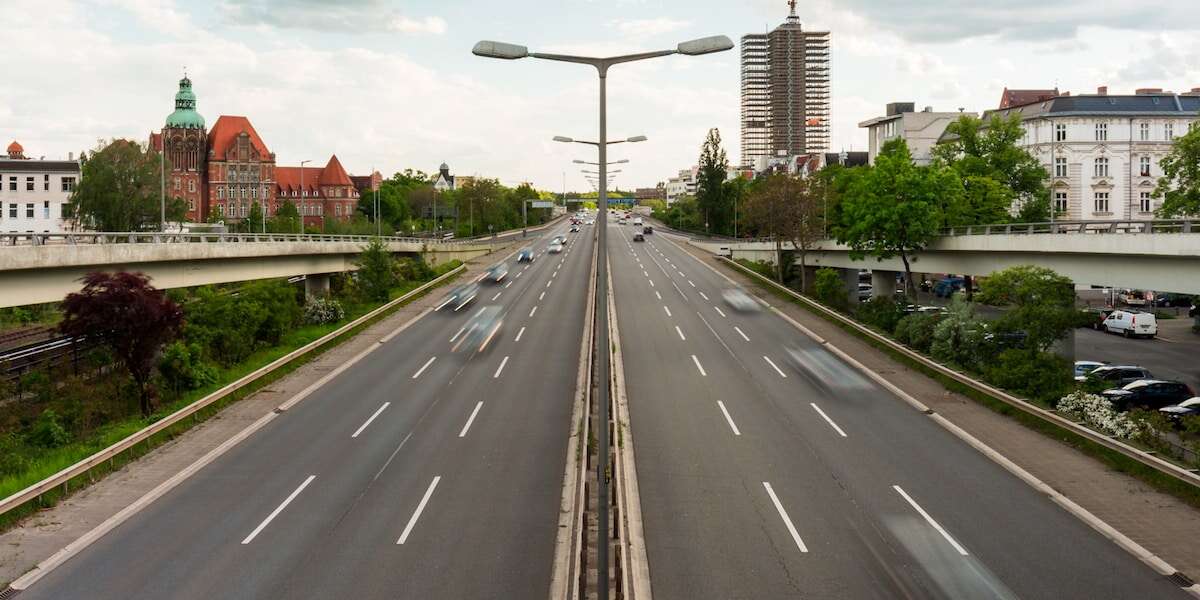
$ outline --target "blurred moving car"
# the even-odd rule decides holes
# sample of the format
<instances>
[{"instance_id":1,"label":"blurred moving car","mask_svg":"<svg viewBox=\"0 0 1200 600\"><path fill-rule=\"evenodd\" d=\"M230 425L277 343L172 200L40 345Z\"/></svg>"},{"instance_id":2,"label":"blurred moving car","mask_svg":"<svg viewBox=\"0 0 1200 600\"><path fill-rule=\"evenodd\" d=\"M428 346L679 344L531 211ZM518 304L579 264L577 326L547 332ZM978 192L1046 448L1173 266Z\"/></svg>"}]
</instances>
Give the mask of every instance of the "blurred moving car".
<instances>
[{"instance_id":1,"label":"blurred moving car","mask_svg":"<svg viewBox=\"0 0 1200 600\"><path fill-rule=\"evenodd\" d=\"M785 350L793 366L812 380L817 385L833 390L846 390L861 391L870 389L871 385L857 370L847 365L823 348L811 347L785 346Z\"/></svg>"},{"instance_id":2,"label":"blurred moving car","mask_svg":"<svg viewBox=\"0 0 1200 600\"><path fill-rule=\"evenodd\" d=\"M644 235L641 233L636 233L633 237L633 241L636 242L641 242L645 241Z\"/></svg>"},{"instance_id":3,"label":"blurred moving car","mask_svg":"<svg viewBox=\"0 0 1200 600\"><path fill-rule=\"evenodd\" d=\"M497 263L489 268L485 271L483 279L490 282L498 283L502 281L507 275L509 271L508 265L504 263Z\"/></svg>"},{"instance_id":4,"label":"blurred moving car","mask_svg":"<svg viewBox=\"0 0 1200 600\"><path fill-rule=\"evenodd\" d=\"M1138 407L1152 409L1157 409L1171 405L1175 405L1194 397L1194 393L1186 384L1176 381L1167 381L1146 379L1132 382L1119 389L1110 389L1102 392L1102 396L1111 401L1116 409L1123 411Z\"/></svg>"},{"instance_id":5,"label":"blurred moving car","mask_svg":"<svg viewBox=\"0 0 1200 600\"><path fill-rule=\"evenodd\" d=\"M569 231L572 232L579 232L580 230L579 226L578 224L574 224L570 227Z\"/></svg>"},{"instance_id":6,"label":"blurred moving car","mask_svg":"<svg viewBox=\"0 0 1200 600\"><path fill-rule=\"evenodd\" d=\"M1144 337L1155 337L1158 330L1156 317L1153 313L1119 310L1113 310L1105 319L1101 326L1102 331L1123 335L1128 338L1139 336Z\"/></svg>"},{"instance_id":7,"label":"blurred moving car","mask_svg":"<svg viewBox=\"0 0 1200 600\"><path fill-rule=\"evenodd\" d=\"M500 306L491 305L482 308L471 318L465 327L458 342L452 348L453 353L463 349L470 351L483 351L499 331L503 322L503 312Z\"/></svg>"},{"instance_id":8,"label":"blurred moving car","mask_svg":"<svg viewBox=\"0 0 1200 600\"><path fill-rule=\"evenodd\" d=\"M1074 376L1076 381L1084 381L1089 373L1100 367L1106 366L1106 363L1094 361L1075 361L1074 366Z\"/></svg>"},{"instance_id":9,"label":"blurred moving car","mask_svg":"<svg viewBox=\"0 0 1200 600\"><path fill-rule=\"evenodd\" d=\"M644 226L643 229L642 233L648 235L653 233L653 228L650 226Z\"/></svg>"},{"instance_id":10,"label":"blurred moving car","mask_svg":"<svg viewBox=\"0 0 1200 600\"><path fill-rule=\"evenodd\" d=\"M1124 365L1117 366L1106 365L1097 368L1082 376L1077 376L1075 380L1081 382L1086 380L1107 382L1119 387L1138 380L1149 379L1153 376L1148 370L1141 367Z\"/></svg>"},{"instance_id":11,"label":"blurred moving car","mask_svg":"<svg viewBox=\"0 0 1200 600\"><path fill-rule=\"evenodd\" d=\"M561 253L564 248L563 244L557 241L554 241L549 245L548 250L549 253L554 254Z\"/></svg>"},{"instance_id":12,"label":"blurred moving car","mask_svg":"<svg viewBox=\"0 0 1200 600\"><path fill-rule=\"evenodd\" d=\"M743 289L739 287L735 287L722 290L722 297L733 309L744 312L756 312L761 308L758 302L748 293Z\"/></svg>"},{"instance_id":13,"label":"blurred moving car","mask_svg":"<svg viewBox=\"0 0 1200 600\"><path fill-rule=\"evenodd\" d=\"M566 236L562 234L558 234L552 239L551 244L555 243L564 244L566 243Z\"/></svg>"},{"instance_id":14,"label":"blurred moving car","mask_svg":"<svg viewBox=\"0 0 1200 600\"><path fill-rule=\"evenodd\" d=\"M533 247L525 247L518 251L517 256L517 262L528 262L532 263L535 257Z\"/></svg>"},{"instance_id":15,"label":"blurred moving car","mask_svg":"<svg viewBox=\"0 0 1200 600\"><path fill-rule=\"evenodd\" d=\"M479 291L479 285L473 282L457 286L448 293L440 304L435 308L435 312L447 306L451 307L453 311L457 311L465 306L475 299Z\"/></svg>"}]
</instances>

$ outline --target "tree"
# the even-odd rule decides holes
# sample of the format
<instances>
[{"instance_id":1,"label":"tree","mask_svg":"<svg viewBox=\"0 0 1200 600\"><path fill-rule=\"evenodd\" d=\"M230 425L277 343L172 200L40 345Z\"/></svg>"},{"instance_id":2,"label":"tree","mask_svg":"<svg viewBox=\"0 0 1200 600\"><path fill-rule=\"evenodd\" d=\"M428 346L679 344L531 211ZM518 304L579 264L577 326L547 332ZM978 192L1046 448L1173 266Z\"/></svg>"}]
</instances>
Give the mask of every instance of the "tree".
<instances>
[{"instance_id":1,"label":"tree","mask_svg":"<svg viewBox=\"0 0 1200 600\"><path fill-rule=\"evenodd\" d=\"M395 264L391 253L386 244L379 238L373 238L363 249L355 264L359 267L356 275L359 287L365 299L377 302L384 302L388 300L391 290L397 283Z\"/></svg>"},{"instance_id":2,"label":"tree","mask_svg":"<svg viewBox=\"0 0 1200 600\"><path fill-rule=\"evenodd\" d=\"M727 234L731 229L732 217L731 203L725 192L724 184L727 177L729 163L725 152L721 145L721 138L718 128L711 128L703 145L699 161L696 198L698 206L703 215L705 232L714 231Z\"/></svg>"},{"instance_id":3,"label":"tree","mask_svg":"<svg viewBox=\"0 0 1200 600\"><path fill-rule=\"evenodd\" d=\"M255 200L251 206L248 217L242 221L241 226L246 232L251 233L262 232L264 225L264 217L261 205Z\"/></svg>"},{"instance_id":4,"label":"tree","mask_svg":"<svg viewBox=\"0 0 1200 600\"><path fill-rule=\"evenodd\" d=\"M852 259L862 259L868 254L880 259L900 257L904 266L906 285L910 298L916 295L909 257L913 253L922 249L934 238L942 221L942 206L956 202L953 198L960 196L962 189L957 177L942 166L917 167L913 163L906 144L901 138L886 142L873 167L856 177L840 202L841 224L836 233L838 241L850 246Z\"/></svg>"},{"instance_id":5,"label":"tree","mask_svg":"<svg viewBox=\"0 0 1200 600\"><path fill-rule=\"evenodd\" d=\"M66 212L85 227L102 231L141 231L158 230L161 216L161 169L171 170L170 162L161 163L159 154L131 140L116 139L97 147L83 165L80 179L69 199ZM179 207L182 200L172 199L170 220L183 220L179 215Z\"/></svg>"},{"instance_id":6,"label":"tree","mask_svg":"<svg viewBox=\"0 0 1200 600\"><path fill-rule=\"evenodd\" d=\"M83 278L84 288L79 292L69 294L62 303L63 317L58 329L65 335L98 340L109 348L121 362L138 387L140 408L144 417L151 414L155 392L150 382L158 354L164 345L175 337L183 323L183 310L163 292L151 286L148 277L140 273L115 273L91 272Z\"/></svg>"},{"instance_id":7,"label":"tree","mask_svg":"<svg viewBox=\"0 0 1200 600\"><path fill-rule=\"evenodd\" d=\"M986 224L999 222L991 219L1011 220L1010 211L1015 209L1017 218L1023 222L1046 221L1050 215L1049 191L1046 186L1048 175L1045 168L1026 150L1018 146L1025 134L1020 117L1016 115L1005 118L994 114L985 128L982 120L971 115L964 115L947 126L946 133L953 136L950 141L933 148L934 158L955 170L963 180L966 190L969 210L962 213L946 215L956 219L949 225ZM1007 201L1002 214L997 212L998 202ZM985 182L988 178L996 183Z\"/></svg>"},{"instance_id":8,"label":"tree","mask_svg":"<svg viewBox=\"0 0 1200 600\"><path fill-rule=\"evenodd\" d=\"M280 205L276 212L275 216L271 218L268 227L271 232L280 233L295 233L299 228L299 224L300 214L295 204L290 200L284 200Z\"/></svg>"},{"instance_id":9,"label":"tree","mask_svg":"<svg viewBox=\"0 0 1200 600\"><path fill-rule=\"evenodd\" d=\"M1200 215L1200 127L1196 127L1186 135L1176 139L1171 151L1160 163L1164 175L1159 180L1152 196L1163 201L1158 211L1158 215L1163 218L1173 218Z\"/></svg>"},{"instance_id":10,"label":"tree","mask_svg":"<svg viewBox=\"0 0 1200 600\"><path fill-rule=\"evenodd\" d=\"M1026 346L1033 351L1046 351L1054 343L1079 324L1080 314L1074 307L1075 297L1073 281L1047 268L1031 265L1021 265L992 273L981 285L981 292L976 296L981 303L1008 308L1003 316L995 321L998 332L1014 333L1025 332Z\"/></svg>"},{"instance_id":11,"label":"tree","mask_svg":"<svg viewBox=\"0 0 1200 600\"><path fill-rule=\"evenodd\" d=\"M784 174L774 174L752 187L748 194L744 209L747 223L775 242L777 259L782 259L782 244L790 241L798 256L801 264L800 277L802 290L807 291L807 255L817 242L824 238L824 218L823 189L820 181L803 179ZM779 264L778 277L782 280L784 273L781 260L776 260Z\"/></svg>"}]
</instances>

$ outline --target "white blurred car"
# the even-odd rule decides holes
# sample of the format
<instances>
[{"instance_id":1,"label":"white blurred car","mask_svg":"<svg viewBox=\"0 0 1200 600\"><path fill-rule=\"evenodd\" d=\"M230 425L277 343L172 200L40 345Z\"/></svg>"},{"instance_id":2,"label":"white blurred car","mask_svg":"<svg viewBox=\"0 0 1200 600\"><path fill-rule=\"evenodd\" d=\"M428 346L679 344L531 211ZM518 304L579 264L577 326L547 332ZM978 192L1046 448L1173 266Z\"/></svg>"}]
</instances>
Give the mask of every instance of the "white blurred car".
<instances>
[{"instance_id":1,"label":"white blurred car","mask_svg":"<svg viewBox=\"0 0 1200 600\"><path fill-rule=\"evenodd\" d=\"M560 242L554 241L548 248L548 252L552 254L562 253L564 246Z\"/></svg>"},{"instance_id":2,"label":"white blurred car","mask_svg":"<svg viewBox=\"0 0 1200 600\"><path fill-rule=\"evenodd\" d=\"M755 299L743 289L739 287L725 289L722 293L722 297L733 309L744 312L755 312L759 310L760 306L756 299Z\"/></svg>"}]
</instances>

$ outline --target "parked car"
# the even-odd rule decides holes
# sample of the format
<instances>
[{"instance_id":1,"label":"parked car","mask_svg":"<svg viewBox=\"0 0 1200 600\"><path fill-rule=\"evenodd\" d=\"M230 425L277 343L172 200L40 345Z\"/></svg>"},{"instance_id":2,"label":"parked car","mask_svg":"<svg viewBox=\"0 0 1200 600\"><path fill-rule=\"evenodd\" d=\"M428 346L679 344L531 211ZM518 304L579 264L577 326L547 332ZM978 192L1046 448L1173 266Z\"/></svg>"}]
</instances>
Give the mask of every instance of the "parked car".
<instances>
[{"instance_id":1,"label":"parked car","mask_svg":"<svg viewBox=\"0 0 1200 600\"><path fill-rule=\"evenodd\" d=\"M435 310L440 310L445 307L450 307L453 311L457 311L472 302L478 294L479 288L478 284L474 283L468 283L456 287L449 292Z\"/></svg>"},{"instance_id":2,"label":"parked car","mask_svg":"<svg viewBox=\"0 0 1200 600\"><path fill-rule=\"evenodd\" d=\"M909 304L902 310L906 314L918 313L923 314L933 314L942 315L948 313L948 309L942 306L926 305L919 305Z\"/></svg>"},{"instance_id":3,"label":"parked car","mask_svg":"<svg viewBox=\"0 0 1200 600\"><path fill-rule=\"evenodd\" d=\"M1114 309L1110 308L1086 308L1081 311L1090 317L1088 324L1089 327L1096 330L1101 330L1104 322Z\"/></svg>"},{"instance_id":4,"label":"parked car","mask_svg":"<svg viewBox=\"0 0 1200 600\"><path fill-rule=\"evenodd\" d=\"M1106 365L1097 368L1082 376L1077 376L1075 381L1101 381L1117 387L1123 386L1134 381L1153 378L1150 370L1137 366L1119 365L1121 366Z\"/></svg>"},{"instance_id":5,"label":"parked car","mask_svg":"<svg viewBox=\"0 0 1200 600\"><path fill-rule=\"evenodd\" d=\"M1148 302L1149 293L1144 291L1127 289L1119 293L1119 299L1122 304L1129 306L1146 306Z\"/></svg>"},{"instance_id":6,"label":"parked car","mask_svg":"<svg viewBox=\"0 0 1200 600\"><path fill-rule=\"evenodd\" d=\"M518 251L517 256L517 262L528 262L532 263L534 261L535 257L534 251L532 247L525 247Z\"/></svg>"},{"instance_id":7,"label":"parked car","mask_svg":"<svg viewBox=\"0 0 1200 600\"><path fill-rule=\"evenodd\" d=\"M644 226L643 229L642 233L648 235L653 233L653 228L650 226Z\"/></svg>"},{"instance_id":8,"label":"parked car","mask_svg":"<svg viewBox=\"0 0 1200 600\"><path fill-rule=\"evenodd\" d=\"M757 312L760 308L759 303L749 294L743 289L739 287L725 289L722 293L722 298L734 309L743 312Z\"/></svg>"},{"instance_id":9,"label":"parked car","mask_svg":"<svg viewBox=\"0 0 1200 600\"><path fill-rule=\"evenodd\" d=\"M1082 361L1075 361L1074 366L1074 376L1076 381L1085 381L1087 374L1101 367L1106 366L1106 363L1084 360Z\"/></svg>"},{"instance_id":10,"label":"parked car","mask_svg":"<svg viewBox=\"0 0 1200 600\"><path fill-rule=\"evenodd\" d=\"M934 285L932 290L935 296L943 298L950 298L954 293L963 289L965 285L965 279L960 277L948 277L939 281Z\"/></svg>"},{"instance_id":11,"label":"parked car","mask_svg":"<svg viewBox=\"0 0 1200 600\"><path fill-rule=\"evenodd\" d=\"M1167 293L1161 293L1154 296L1153 301L1153 305L1157 307L1188 307L1192 305L1193 301L1193 296L1187 294Z\"/></svg>"},{"instance_id":12,"label":"parked car","mask_svg":"<svg viewBox=\"0 0 1200 600\"><path fill-rule=\"evenodd\" d=\"M1178 404L1195 396L1189 386L1181 382L1146 379L1132 382L1121 388L1105 390L1102 394L1105 398L1110 400L1118 410L1128 410L1138 407L1150 409L1156 409Z\"/></svg>"},{"instance_id":13,"label":"parked car","mask_svg":"<svg viewBox=\"0 0 1200 600\"><path fill-rule=\"evenodd\" d=\"M1176 405L1167 406L1159 409L1160 413L1166 415L1172 422L1177 424L1181 421L1182 417L1200 415L1200 397L1192 397Z\"/></svg>"},{"instance_id":14,"label":"parked car","mask_svg":"<svg viewBox=\"0 0 1200 600\"><path fill-rule=\"evenodd\" d=\"M483 279L486 281L490 281L496 283L500 282L508 275L509 269L508 265L504 263L497 263L486 270Z\"/></svg>"},{"instance_id":15,"label":"parked car","mask_svg":"<svg viewBox=\"0 0 1200 600\"><path fill-rule=\"evenodd\" d=\"M866 302L871 299L873 292L873 285L866 283L858 283L857 297L860 302Z\"/></svg>"},{"instance_id":16,"label":"parked car","mask_svg":"<svg viewBox=\"0 0 1200 600\"><path fill-rule=\"evenodd\" d=\"M633 237L633 241L636 242L643 242L645 239L643 234L641 233L636 233Z\"/></svg>"},{"instance_id":17,"label":"parked car","mask_svg":"<svg viewBox=\"0 0 1200 600\"><path fill-rule=\"evenodd\" d=\"M1102 331L1119 334L1129 337L1141 336L1146 337L1155 337L1158 330L1156 317L1152 313L1115 310L1107 316L1101 327Z\"/></svg>"}]
</instances>

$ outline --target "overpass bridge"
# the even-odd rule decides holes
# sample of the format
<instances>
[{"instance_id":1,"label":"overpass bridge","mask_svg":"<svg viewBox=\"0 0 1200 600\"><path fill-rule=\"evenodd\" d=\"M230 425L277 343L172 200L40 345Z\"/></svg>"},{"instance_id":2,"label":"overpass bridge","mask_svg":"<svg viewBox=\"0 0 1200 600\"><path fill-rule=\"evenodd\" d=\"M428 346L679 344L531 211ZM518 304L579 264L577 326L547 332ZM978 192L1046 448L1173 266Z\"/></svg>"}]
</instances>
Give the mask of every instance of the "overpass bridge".
<instances>
[{"instance_id":1,"label":"overpass bridge","mask_svg":"<svg viewBox=\"0 0 1200 600\"><path fill-rule=\"evenodd\" d=\"M88 233L0 234L0 308L58 301L79 288L79 279L88 272L124 270L145 272L158 288L173 288L281 277L306 276L306 287L311 293L328 288L328 274L356 270L354 261L372 236L334 235L142 232L138 233ZM520 230L484 239L450 240L404 237L382 237L392 253L424 257L431 265L456 259L464 261L490 253L522 234Z\"/></svg>"},{"instance_id":2,"label":"overpass bridge","mask_svg":"<svg viewBox=\"0 0 1200 600\"><path fill-rule=\"evenodd\" d=\"M1076 284L1139 289L1200 295L1200 221L1175 220L1171 221L1071 221L1049 223L990 225L947 229L925 249L909 256L913 273L948 273L981 276L1016 265L1033 264L1049 268L1072 279ZM851 259L849 246L825 239L815 244L805 260L810 268L830 267L844 270L848 285L858 280L854 273L859 269L872 269L875 293L890 294L895 286L895 275L904 271L900 257L880 260L869 256L862 260ZM692 238L689 243L715 253L736 258L776 263L776 250L772 241L760 239L741 240ZM783 246L785 251L794 249L789 242Z\"/></svg>"}]
</instances>

